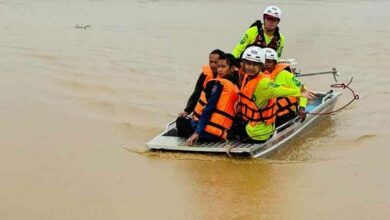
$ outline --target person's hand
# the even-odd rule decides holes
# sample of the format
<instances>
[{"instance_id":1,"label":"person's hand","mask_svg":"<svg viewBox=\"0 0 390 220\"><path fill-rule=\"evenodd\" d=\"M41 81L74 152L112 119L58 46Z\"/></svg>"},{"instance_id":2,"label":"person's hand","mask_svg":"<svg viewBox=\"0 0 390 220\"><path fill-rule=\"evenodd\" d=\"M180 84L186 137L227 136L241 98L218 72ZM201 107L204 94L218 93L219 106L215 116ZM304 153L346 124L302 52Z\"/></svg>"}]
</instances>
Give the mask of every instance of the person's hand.
<instances>
[{"instance_id":1,"label":"person's hand","mask_svg":"<svg viewBox=\"0 0 390 220\"><path fill-rule=\"evenodd\" d=\"M306 119L306 115L305 108L300 106L298 109L298 115L300 118L300 122L302 122Z\"/></svg>"},{"instance_id":2,"label":"person's hand","mask_svg":"<svg viewBox=\"0 0 390 220\"><path fill-rule=\"evenodd\" d=\"M194 144L199 138L199 134L195 132L195 133L192 134L186 141L186 145L190 146Z\"/></svg>"},{"instance_id":3,"label":"person's hand","mask_svg":"<svg viewBox=\"0 0 390 220\"><path fill-rule=\"evenodd\" d=\"M185 117L189 115L190 114L185 111L182 112L181 111L178 115L178 117Z\"/></svg>"},{"instance_id":4,"label":"person's hand","mask_svg":"<svg viewBox=\"0 0 390 220\"><path fill-rule=\"evenodd\" d=\"M307 98L308 99L314 99L316 96L317 95L313 92L305 88L304 87L303 85L301 88L301 96L303 96Z\"/></svg>"}]
</instances>

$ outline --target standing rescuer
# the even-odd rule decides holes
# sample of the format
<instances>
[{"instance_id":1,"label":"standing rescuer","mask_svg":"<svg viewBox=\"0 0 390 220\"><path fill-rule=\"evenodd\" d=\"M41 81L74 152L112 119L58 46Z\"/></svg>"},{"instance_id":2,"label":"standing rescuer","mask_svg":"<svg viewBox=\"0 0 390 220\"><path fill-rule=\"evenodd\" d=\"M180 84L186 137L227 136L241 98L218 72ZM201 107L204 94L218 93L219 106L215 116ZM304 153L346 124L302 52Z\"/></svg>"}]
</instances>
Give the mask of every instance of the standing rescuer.
<instances>
[{"instance_id":1,"label":"standing rescuer","mask_svg":"<svg viewBox=\"0 0 390 220\"><path fill-rule=\"evenodd\" d=\"M233 50L232 54L237 58L241 58L242 53L247 47L252 46L258 46L262 48L268 47L273 49L277 52L279 57L281 57L285 42L285 39L283 34L279 32L279 28L278 25L281 19L282 12L280 8L276 6L268 6L263 13L263 19L264 23L263 25L259 19L253 24L249 28L242 37L240 41Z\"/></svg>"}]
</instances>

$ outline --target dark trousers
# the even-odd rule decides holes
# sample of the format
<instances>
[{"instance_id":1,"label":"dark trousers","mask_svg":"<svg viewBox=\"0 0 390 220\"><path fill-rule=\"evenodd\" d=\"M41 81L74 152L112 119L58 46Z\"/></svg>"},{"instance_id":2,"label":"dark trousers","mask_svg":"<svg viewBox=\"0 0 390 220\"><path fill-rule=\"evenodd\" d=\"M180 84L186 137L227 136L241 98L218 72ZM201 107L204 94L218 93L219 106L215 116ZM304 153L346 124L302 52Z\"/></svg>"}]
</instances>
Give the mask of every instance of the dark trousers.
<instances>
[{"instance_id":1,"label":"dark trousers","mask_svg":"<svg viewBox=\"0 0 390 220\"><path fill-rule=\"evenodd\" d=\"M177 133L179 137L182 137L186 139L190 137L195 131L195 130L192 124L192 120L191 118L183 117L178 117L176 120L176 125L178 133ZM222 140L218 137L214 136L210 134L207 134L207 136L203 136L201 135L198 140L198 142L216 142Z\"/></svg>"},{"instance_id":2,"label":"dark trousers","mask_svg":"<svg viewBox=\"0 0 390 220\"><path fill-rule=\"evenodd\" d=\"M289 112L289 113L282 116L278 116L277 115L275 124L276 128L295 118L297 115L297 113L295 112ZM289 126L285 127L286 128Z\"/></svg>"},{"instance_id":3,"label":"dark trousers","mask_svg":"<svg viewBox=\"0 0 390 220\"><path fill-rule=\"evenodd\" d=\"M179 137L187 138L191 136L194 132L195 131L191 123L191 119L186 117L178 117L176 120L176 125Z\"/></svg>"},{"instance_id":4,"label":"dark trousers","mask_svg":"<svg viewBox=\"0 0 390 220\"><path fill-rule=\"evenodd\" d=\"M238 141L244 143L264 143L265 141L254 140L249 137L246 131L246 127L247 123L243 122L243 121L239 119L235 121L234 122L231 128L228 133L228 140L233 141Z\"/></svg>"},{"instance_id":5,"label":"dark trousers","mask_svg":"<svg viewBox=\"0 0 390 220\"><path fill-rule=\"evenodd\" d=\"M238 141L243 143L247 143L260 144L266 142L266 140L264 141L254 140L248 136L248 134L246 131L246 127L247 123L243 121L240 117L237 117L233 123L233 124L229 131L228 132L228 137L227 137L229 141Z\"/></svg>"}]
</instances>

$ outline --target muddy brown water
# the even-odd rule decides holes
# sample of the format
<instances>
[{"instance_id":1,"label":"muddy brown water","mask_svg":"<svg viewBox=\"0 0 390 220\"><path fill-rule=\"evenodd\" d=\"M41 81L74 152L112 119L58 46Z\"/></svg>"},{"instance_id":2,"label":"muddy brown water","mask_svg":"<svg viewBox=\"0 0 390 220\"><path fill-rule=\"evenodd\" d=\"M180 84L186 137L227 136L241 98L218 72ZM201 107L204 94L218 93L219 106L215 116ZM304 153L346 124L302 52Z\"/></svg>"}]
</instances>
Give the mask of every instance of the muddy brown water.
<instances>
[{"instance_id":1,"label":"muddy brown water","mask_svg":"<svg viewBox=\"0 0 390 220\"><path fill-rule=\"evenodd\" d=\"M207 55L214 47L230 52L247 27L257 18L268 3L263 1L124 1L86 0L52 1L0 0L0 148L0 219L270 219L387 219L390 214L389 137L389 100L390 21L388 1L345 0L341 1L275 1L283 9L283 18L280 26L287 39L284 57L295 57L302 72L324 71L336 66L343 74L341 80L346 81L353 76L354 80L352 86L361 97L359 101L338 114L326 117L314 128L298 137L268 159L248 160L206 155L150 152L145 149L145 143L160 132L182 110L200 72L201 65L207 62ZM315 90L328 90L333 78L329 76L301 78L307 86ZM347 91L338 101L339 106L352 98Z\"/></svg>"}]
</instances>

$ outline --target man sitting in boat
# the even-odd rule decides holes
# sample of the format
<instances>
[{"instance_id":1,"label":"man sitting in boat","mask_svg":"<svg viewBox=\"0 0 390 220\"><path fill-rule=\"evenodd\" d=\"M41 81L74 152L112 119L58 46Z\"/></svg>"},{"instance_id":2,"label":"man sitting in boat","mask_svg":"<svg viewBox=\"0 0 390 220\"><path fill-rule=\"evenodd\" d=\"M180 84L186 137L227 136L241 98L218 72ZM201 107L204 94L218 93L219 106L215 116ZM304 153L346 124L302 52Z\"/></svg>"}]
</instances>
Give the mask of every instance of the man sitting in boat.
<instances>
[{"instance_id":1,"label":"man sitting in boat","mask_svg":"<svg viewBox=\"0 0 390 220\"><path fill-rule=\"evenodd\" d=\"M186 107L183 112L181 112L177 115L180 117L185 117L193 112L194 109L200 97L202 91L205 87L208 81L217 77L217 71L218 61L220 57L220 56L224 54L224 52L218 49L214 49L209 55L209 65L205 65L202 67L202 71L198 79L194 90L192 94L188 100Z\"/></svg>"},{"instance_id":2,"label":"man sitting in boat","mask_svg":"<svg viewBox=\"0 0 390 220\"><path fill-rule=\"evenodd\" d=\"M263 143L271 137L275 129L275 122L276 116L275 111L276 97L303 96L309 98L313 98L314 94L304 89L304 87L300 87L291 88L276 84L273 81L270 74L262 73L261 70L265 62L265 55L263 50L259 47L255 46L250 46L244 52L242 58L244 70L247 74L243 80L239 96L239 111L242 119L246 124L245 128L238 131L242 142Z\"/></svg>"},{"instance_id":3,"label":"man sitting in boat","mask_svg":"<svg viewBox=\"0 0 390 220\"><path fill-rule=\"evenodd\" d=\"M231 126L236 115L236 111L235 107L238 100L238 79L236 74L232 74L235 68L235 58L230 54L224 54L219 57L217 71L218 77L214 79L209 80L201 94L200 98L195 107L192 119L185 118L186 120L181 123L177 123L177 127L179 136L186 137L186 145L192 145L199 140L200 141L213 141L226 140L227 131Z\"/></svg>"},{"instance_id":4,"label":"man sitting in boat","mask_svg":"<svg viewBox=\"0 0 390 220\"><path fill-rule=\"evenodd\" d=\"M279 31L278 25L280 21L282 13L280 8L276 6L269 6L263 11L263 16L264 26L259 19L253 24L249 28L242 37L239 43L237 44L232 53L237 59L241 58L242 53L247 47L252 46L258 46L262 48L268 47L273 49L277 51L279 57L281 57L285 42L285 38Z\"/></svg>"},{"instance_id":5,"label":"man sitting in boat","mask_svg":"<svg viewBox=\"0 0 390 220\"><path fill-rule=\"evenodd\" d=\"M268 48L264 48L263 50L265 57L265 61L264 70L271 74L271 78L275 80L273 81L277 84L292 88L301 88L303 85L300 80L298 80L292 72L289 65L285 63L278 63L278 56L275 50ZM278 127L293 119L299 114L301 121L302 123L306 117L305 108L307 104L307 98L302 96L301 97L291 96L289 97L278 97L276 105L276 121L275 125Z\"/></svg>"}]
</instances>

